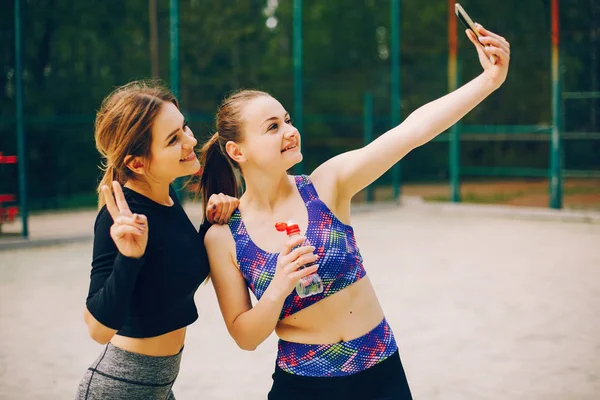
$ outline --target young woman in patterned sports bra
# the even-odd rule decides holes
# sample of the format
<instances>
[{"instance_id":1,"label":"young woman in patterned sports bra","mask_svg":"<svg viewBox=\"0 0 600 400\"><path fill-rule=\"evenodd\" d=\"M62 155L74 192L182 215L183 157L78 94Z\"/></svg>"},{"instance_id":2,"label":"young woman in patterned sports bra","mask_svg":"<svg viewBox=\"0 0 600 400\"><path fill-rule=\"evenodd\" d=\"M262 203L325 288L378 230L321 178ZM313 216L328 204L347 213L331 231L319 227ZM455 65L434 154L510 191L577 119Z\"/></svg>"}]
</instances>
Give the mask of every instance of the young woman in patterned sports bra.
<instances>
[{"instance_id":1,"label":"young woman in patterned sports bra","mask_svg":"<svg viewBox=\"0 0 600 400\"><path fill-rule=\"evenodd\" d=\"M205 238L213 283L224 319L231 335L242 349L253 350L274 331L280 337L274 380L268 399L412 399L394 338L365 269L350 223L350 203L353 196L379 177L413 149L428 142L455 123L500 86L507 76L510 48L505 39L478 26L485 49L477 44L474 35L467 33L478 51L483 73L459 89L416 110L404 122L361 149L342 154L322 164L309 176L289 176L286 171L302 160L300 136L283 106L267 93L256 91L241 91L226 99L218 111L217 130L202 150L204 169L201 185L204 200L219 192L238 196L234 168L240 170L246 189L228 225L212 225ZM307 297L299 297L294 287L300 279L316 272L322 278L323 292ZM290 239L274 228L277 221L296 221L305 236ZM252 305L248 289L253 292L258 301ZM487 57L494 54L498 61L493 65ZM304 245L305 237L312 246Z\"/></svg>"}]
</instances>

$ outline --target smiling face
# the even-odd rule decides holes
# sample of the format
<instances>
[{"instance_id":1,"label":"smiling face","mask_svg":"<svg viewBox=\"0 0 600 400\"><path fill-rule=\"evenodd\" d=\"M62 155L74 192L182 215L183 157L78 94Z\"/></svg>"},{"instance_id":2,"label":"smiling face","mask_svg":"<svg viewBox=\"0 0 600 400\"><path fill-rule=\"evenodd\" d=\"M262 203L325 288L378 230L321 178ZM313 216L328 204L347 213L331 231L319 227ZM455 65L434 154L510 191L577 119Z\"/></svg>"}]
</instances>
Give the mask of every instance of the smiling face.
<instances>
[{"instance_id":1,"label":"smiling face","mask_svg":"<svg viewBox=\"0 0 600 400\"><path fill-rule=\"evenodd\" d=\"M301 161L303 157L300 150L300 135L298 131L293 125L289 114L277 100L270 96L265 95L253 99L247 102L241 110L242 132L243 141L239 145L243 158L238 162L242 168L253 167L270 172L277 172L286 171Z\"/></svg>"},{"instance_id":2,"label":"smiling face","mask_svg":"<svg viewBox=\"0 0 600 400\"><path fill-rule=\"evenodd\" d=\"M147 171L148 175L153 181L170 183L175 179L179 177L191 175L197 172L200 168L200 164L194 151L197 142L191 130L187 125L182 114L174 104L166 101L162 106L153 123L151 129L152 134L151 155L151 159Z\"/></svg>"}]
</instances>

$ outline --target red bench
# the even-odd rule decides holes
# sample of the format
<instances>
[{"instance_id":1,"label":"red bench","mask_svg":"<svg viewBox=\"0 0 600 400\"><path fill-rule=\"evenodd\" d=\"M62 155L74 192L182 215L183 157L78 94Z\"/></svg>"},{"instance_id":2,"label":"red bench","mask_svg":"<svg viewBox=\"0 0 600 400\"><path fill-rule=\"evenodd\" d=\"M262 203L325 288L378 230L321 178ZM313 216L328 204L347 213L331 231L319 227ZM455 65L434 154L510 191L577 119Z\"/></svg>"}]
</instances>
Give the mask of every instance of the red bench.
<instances>
[{"instance_id":1,"label":"red bench","mask_svg":"<svg viewBox=\"0 0 600 400\"><path fill-rule=\"evenodd\" d=\"M10 204L16 202L16 194L0 194L0 226L5 222L13 222L16 218L19 212L18 206ZM17 156L5 156L0 152L0 164L17 164Z\"/></svg>"},{"instance_id":2,"label":"red bench","mask_svg":"<svg viewBox=\"0 0 600 400\"><path fill-rule=\"evenodd\" d=\"M16 196L8 194L0 194L0 225L5 222L13 222L18 214L19 211L18 206L10 205L12 206L5 206L4 203L11 203L16 201Z\"/></svg>"},{"instance_id":3,"label":"red bench","mask_svg":"<svg viewBox=\"0 0 600 400\"><path fill-rule=\"evenodd\" d=\"M0 164L16 164L17 162L17 156L4 156L3 153L0 153Z\"/></svg>"}]
</instances>

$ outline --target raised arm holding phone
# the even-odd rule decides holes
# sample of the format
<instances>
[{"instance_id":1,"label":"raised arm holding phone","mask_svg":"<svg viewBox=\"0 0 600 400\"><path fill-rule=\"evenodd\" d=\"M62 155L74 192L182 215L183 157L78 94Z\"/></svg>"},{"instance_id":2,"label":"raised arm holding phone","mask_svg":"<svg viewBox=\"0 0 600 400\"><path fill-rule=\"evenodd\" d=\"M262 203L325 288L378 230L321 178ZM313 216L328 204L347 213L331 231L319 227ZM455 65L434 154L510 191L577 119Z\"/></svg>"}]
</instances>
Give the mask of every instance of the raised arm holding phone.
<instances>
[{"instance_id":1,"label":"raised arm holding phone","mask_svg":"<svg viewBox=\"0 0 600 400\"><path fill-rule=\"evenodd\" d=\"M363 148L341 154L321 164L308 176L288 176L287 171L302 160L300 132L294 127L291 117L281 103L264 91L242 90L223 101L217 115L217 131L203 147L204 168L201 189L205 199L214 193L237 194L235 169L243 176L246 189L228 225L215 225L208 230L205 241L210 261L212 280L224 320L231 335L242 350L253 350L274 332L280 337L272 388L268 396L269 400L342 399L356 400L395 399L403 400L412 398L392 329L387 321L365 269L350 222L350 203L353 196L377 179L413 149L430 141L453 125L503 84L506 78L510 59L510 45L504 38L476 24L467 34L479 55L482 73L458 89L417 109L402 122ZM306 297L300 296L296 285L315 272L320 279L319 290ZM305 235L288 237L276 229L282 222ZM259 300L253 305L249 292Z\"/></svg>"}]
</instances>

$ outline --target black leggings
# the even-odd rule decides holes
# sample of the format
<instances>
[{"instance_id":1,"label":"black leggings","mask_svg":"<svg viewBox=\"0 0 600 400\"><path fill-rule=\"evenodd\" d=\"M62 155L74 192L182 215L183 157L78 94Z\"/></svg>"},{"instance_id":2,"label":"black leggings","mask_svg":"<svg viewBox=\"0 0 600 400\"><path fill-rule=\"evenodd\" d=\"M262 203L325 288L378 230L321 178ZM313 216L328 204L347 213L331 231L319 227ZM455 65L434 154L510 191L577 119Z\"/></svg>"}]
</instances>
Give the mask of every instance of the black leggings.
<instances>
[{"instance_id":1,"label":"black leggings","mask_svg":"<svg viewBox=\"0 0 600 400\"><path fill-rule=\"evenodd\" d=\"M276 366L273 376L273 385L268 395L268 400L330 400L334 399L355 400L413 400L398 352L395 353L383 361L368 369L352 375L337 377L313 377L296 375L288 373Z\"/></svg>"}]
</instances>

